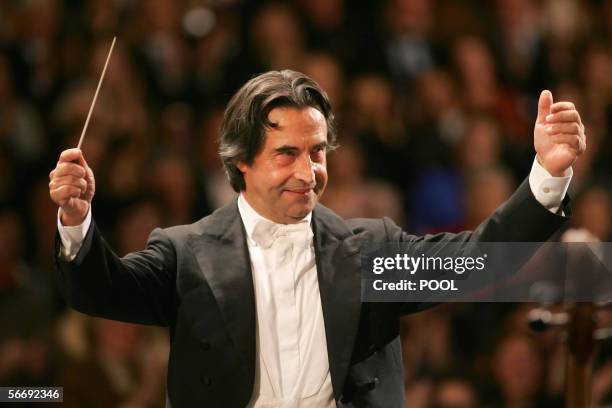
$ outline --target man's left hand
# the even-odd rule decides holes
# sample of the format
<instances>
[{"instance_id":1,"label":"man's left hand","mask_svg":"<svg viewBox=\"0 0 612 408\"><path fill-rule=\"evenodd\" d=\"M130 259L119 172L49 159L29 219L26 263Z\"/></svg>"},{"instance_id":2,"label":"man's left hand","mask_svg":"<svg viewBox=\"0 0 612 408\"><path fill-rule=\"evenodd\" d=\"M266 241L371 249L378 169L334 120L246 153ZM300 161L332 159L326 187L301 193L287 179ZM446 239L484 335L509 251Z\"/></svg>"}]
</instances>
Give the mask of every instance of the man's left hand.
<instances>
[{"instance_id":1,"label":"man's left hand","mask_svg":"<svg viewBox=\"0 0 612 408\"><path fill-rule=\"evenodd\" d=\"M553 103L553 97L550 91L544 89L540 96L538 104L538 113L534 130L534 143L538 161L552 176L559 177L563 176L576 160L586 149L586 135L580 116L573 103L569 102L559 102Z\"/></svg>"}]
</instances>

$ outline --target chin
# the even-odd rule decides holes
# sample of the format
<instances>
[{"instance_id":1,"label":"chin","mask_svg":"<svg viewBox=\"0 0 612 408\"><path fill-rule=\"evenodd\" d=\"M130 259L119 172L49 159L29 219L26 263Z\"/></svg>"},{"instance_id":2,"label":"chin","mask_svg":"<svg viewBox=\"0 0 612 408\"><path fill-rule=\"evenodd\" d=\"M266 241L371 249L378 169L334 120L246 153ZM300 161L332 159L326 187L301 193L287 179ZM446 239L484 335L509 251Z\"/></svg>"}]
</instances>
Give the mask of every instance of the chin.
<instances>
[{"instance_id":1,"label":"chin","mask_svg":"<svg viewBox=\"0 0 612 408\"><path fill-rule=\"evenodd\" d=\"M305 217L313 210L314 206L315 205L310 203L307 205L302 205L296 206L289 211L290 218L291 217L295 219L301 219Z\"/></svg>"}]
</instances>

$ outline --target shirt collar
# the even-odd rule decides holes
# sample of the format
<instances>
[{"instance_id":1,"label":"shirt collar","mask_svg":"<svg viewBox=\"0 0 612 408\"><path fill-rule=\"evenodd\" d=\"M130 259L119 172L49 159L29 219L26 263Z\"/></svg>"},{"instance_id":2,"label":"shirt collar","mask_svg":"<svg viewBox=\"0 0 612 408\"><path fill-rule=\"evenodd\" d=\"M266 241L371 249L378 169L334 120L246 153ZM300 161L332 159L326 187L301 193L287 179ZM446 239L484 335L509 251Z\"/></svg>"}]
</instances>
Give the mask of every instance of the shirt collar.
<instances>
[{"instance_id":1,"label":"shirt collar","mask_svg":"<svg viewBox=\"0 0 612 408\"><path fill-rule=\"evenodd\" d=\"M241 193L238 198L238 209L244 225L247 236L251 242L252 240L252 235L256 225L259 220L265 220L274 224L278 224L266 218L261 215L254 209L252 207L244 197L245 196ZM312 217L312 212L309 212L300 222L306 222L310 225Z\"/></svg>"}]
</instances>

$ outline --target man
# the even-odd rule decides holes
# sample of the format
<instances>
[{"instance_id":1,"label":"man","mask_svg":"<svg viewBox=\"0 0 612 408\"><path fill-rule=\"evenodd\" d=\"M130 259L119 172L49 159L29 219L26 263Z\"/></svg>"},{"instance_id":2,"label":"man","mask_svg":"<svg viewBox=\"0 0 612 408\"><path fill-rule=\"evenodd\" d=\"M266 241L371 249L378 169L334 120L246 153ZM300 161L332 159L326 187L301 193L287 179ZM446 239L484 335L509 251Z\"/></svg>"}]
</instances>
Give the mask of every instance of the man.
<instances>
[{"instance_id":1,"label":"man","mask_svg":"<svg viewBox=\"0 0 612 408\"><path fill-rule=\"evenodd\" d=\"M228 103L221 131L220 154L232 186L240 195L236 201L194 224L153 230L145 250L118 258L106 244L91 218L91 204L95 188L94 176L78 149L65 150L50 175L50 196L60 207L58 215L57 263L62 286L69 304L82 312L111 319L170 327L171 348L168 367L167 404L174 407L311 407L348 406L402 407L404 403L403 371L400 354L399 316L427 307L416 303L361 303L359 245L368 242L401 241L417 246L424 242L505 241L545 241L565 222L569 208L562 201L571 177L571 165L585 149L584 129L574 105L566 101L553 104L550 92L542 92L534 134L537 156L530 176L507 202L473 232L417 237L405 233L389 219L344 220L318 203L327 181L326 153L337 145L334 119L327 97L315 82L302 74L288 70L267 72L247 82Z\"/></svg>"}]
</instances>

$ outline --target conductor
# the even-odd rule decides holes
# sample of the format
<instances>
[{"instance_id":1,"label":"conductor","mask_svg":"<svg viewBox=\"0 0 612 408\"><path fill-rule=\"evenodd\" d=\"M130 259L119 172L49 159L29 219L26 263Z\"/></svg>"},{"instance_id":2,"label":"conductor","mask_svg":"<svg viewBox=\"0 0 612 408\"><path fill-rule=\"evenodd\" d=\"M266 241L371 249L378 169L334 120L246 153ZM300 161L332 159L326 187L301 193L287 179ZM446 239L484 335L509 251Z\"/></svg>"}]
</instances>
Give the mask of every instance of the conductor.
<instances>
[{"instance_id":1,"label":"conductor","mask_svg":"<svg viewBox=\"0 0 612 408\"><path fill-rule=\"evenodd\" d=\"M238 195L235 201L193 224L153 230L145 249L119 258L102 237L90 212L95 191L95 176L79 149L65 149L50 176L50 197L59 206L56 261L61 287L68 303L81 312L110 319L169 327L171 345L167 381L167 407L404 407L404 381L399 336L399 317L429 306L417 303L366 303L361 301L360 272L360 246L365 243L404 242L416 247L427 242L508 241L545 241L566 222L570 209L566 195L574 162L587 146L580 116L571 102L553 102L552 94L545 90L540 95L534 131L535 158L530 174L507 201L473 231L416 237L404 231L389 219L344 219L318 203L327 183L326 154L337 146L336 126L329 100L317 83L301 73L288 70L267 72L248 81L228 103L222 123L219 152L231 185Z\"/></svg>"}]
</instances>

